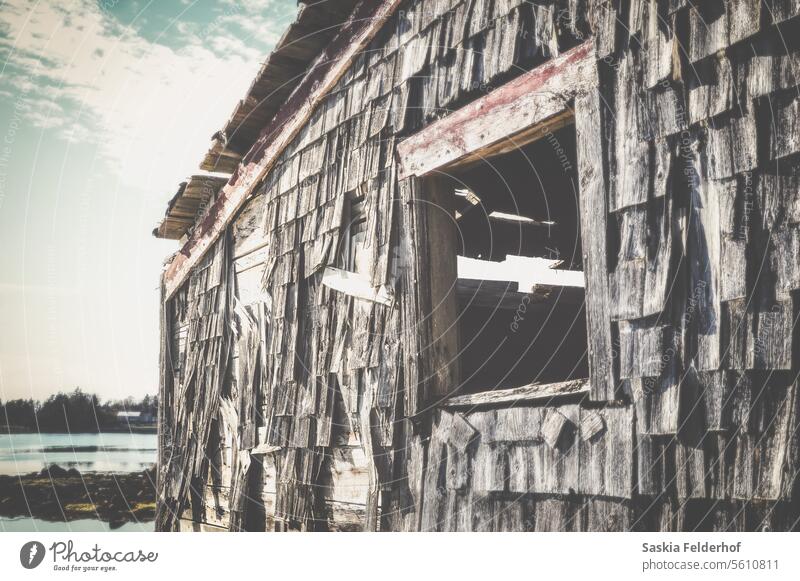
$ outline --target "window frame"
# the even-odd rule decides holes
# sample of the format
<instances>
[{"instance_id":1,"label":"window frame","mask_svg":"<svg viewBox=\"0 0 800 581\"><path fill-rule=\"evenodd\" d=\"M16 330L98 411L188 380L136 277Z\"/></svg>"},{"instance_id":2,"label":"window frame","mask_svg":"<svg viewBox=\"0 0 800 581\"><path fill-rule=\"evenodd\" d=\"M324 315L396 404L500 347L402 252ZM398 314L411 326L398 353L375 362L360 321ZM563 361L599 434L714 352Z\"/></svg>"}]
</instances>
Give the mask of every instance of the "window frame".
<instances>
[{"instance_id":1,"label":"window frame","mask_svg":"<svg viewBox=\"0 0 800 581\"><path fill-rule=\"evenodd\" d=\"M423 368L429 371L420 397L423 402L443 402L460 382L457 355L460 344L454 322L458 309L456 292L457 272L449 253L441 251L455 235L454 224L449 225L431 209L448 204L448 188L445 175L454 169L462 169L478 160L501 154L532 142L570 123L575 122L580 219L585 286L590 399L597 401L615 400L617 385L614 369L609 287L606 250L607 193L602 167L603 156L602 113L594 48L591 40L505 84L398 143L399 178L409 183L410 197L405 202L416 206L406 221L426 225L413 230L411 243L416 252L428 254L427 276L415 273L424 286L420 290L421 322L425 327L420 349L428 360Z\"/></svg>"}]
</instances>

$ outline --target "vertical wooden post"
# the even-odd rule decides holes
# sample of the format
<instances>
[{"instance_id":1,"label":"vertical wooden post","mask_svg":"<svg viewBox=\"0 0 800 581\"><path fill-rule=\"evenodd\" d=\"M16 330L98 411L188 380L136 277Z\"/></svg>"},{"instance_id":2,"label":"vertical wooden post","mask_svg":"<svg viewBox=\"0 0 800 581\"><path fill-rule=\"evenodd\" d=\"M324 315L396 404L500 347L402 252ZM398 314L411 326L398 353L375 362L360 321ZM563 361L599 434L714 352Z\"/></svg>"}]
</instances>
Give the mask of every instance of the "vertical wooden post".
<instances>
[{"instance_id":1,"label":"vertical wooden post","mask_svg":"<svg viewBox=\"0 0 800 581\"><path fill-rule=\"evenodd\" d=\"M459 386L460 378L459 341L457 286L457 258L458 228L455 220L453 187L444 176L431 175L423 180L423 200L427 226L427 239L422 250L428 255L430 274L430 298L429 309L424 315L429 319L430 329L429 343L426 347L426 359L429 364L427 371L431 381L425 403L432 403L448 396Z\"/></svg>"},{"instance_id":2,"label":"vertical wooden post","mask_svg":"<svg viewBox=\"0 0 800 581\"><path fill-rule=\"evenodd\" d=\"M610 316L610 297L607 262L607 196L606 183L603 171L604 162L600 94L599 89L596 85L575 99L575 114L578 170L580 194L581 231L585 279L588 346L588 359L591 385L590 398L596 401L607 401L615 399L616 384L613 361L613 345Z\"/></svg>"},{"instance_id":3,"label":"vertical wooden post","mask_svg":"<svg viewBox=\"0 0 800 581\"><path fill-rule=\"evenodd\" d=\"M403 323L404 376L407 385L406 412L409 416L417 415L426 406L453 391L459 384L458 342L458 307L456 293L457 270L456 255L457 232L452 207L452 191L442 177L422 178L410 177L399 182L401 213L401 249L404 274Z\"/></svg>"},{"instance_id":4,"label":"vertical wooden post","mask_svg":"<svg viewBox=\"0 0 800 581\"><path fill-rule=\"evenodd\" d=\"M165 504L165 472L168 466L168 454L172 444L173 428L172 424L173 376L173 369L171 361L172 321L164 280L162 275L160 294L159 324L160 330L159 381L157 431L157 457L156 480L157 502L156 530L164 530L169 528L170 516L166 513L170 510Z\"/></svg>"}]
</instances>

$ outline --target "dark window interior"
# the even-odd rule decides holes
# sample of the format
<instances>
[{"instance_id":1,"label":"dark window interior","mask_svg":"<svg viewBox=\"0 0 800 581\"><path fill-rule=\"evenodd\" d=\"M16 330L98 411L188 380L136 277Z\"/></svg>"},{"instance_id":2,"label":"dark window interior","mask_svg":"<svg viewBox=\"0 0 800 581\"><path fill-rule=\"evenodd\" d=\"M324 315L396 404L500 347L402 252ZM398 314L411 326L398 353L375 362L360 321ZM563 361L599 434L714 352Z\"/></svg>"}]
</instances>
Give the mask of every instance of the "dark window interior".
<instances>
[{"instance_id":1,"label":"dark window interior","mask_svg":"<svg viewBox=\"0 0 800 581\"><path fill-rule=\"evenodd\" d=\"M503 260L506 255L537 256L565 261L559 268L582 270L581 245L578 215L578 186L576 170L574 126L570 125L513 152L484 160L455 175L457 211L462 215L457 219L462 233L459 255L490 260ZM510 216L519 216L529 220L515 221Z\"/></svg>"},{"instance_id":2,"label":"dark window interior","mask_svg":"<svg viewBox=\"0 0 800 581\"><path fill-rule=\"evenodd\" d=\"M364 194L357 195L351 193L346 206L345 227L346 234L343 238L342 243L341 262L340 267L348 271L356 273L364 273L369 272L369 266L363 263L366 258L366 217L364 203Z\"/></svg>"},{"instance_id":3,"label":"dark window interior","mask_svg":"<svg viewBox=\"0 0 800 581\"><path fill-rule=\"evenodd\" d=\"M450 173L453 185L459 238L457 254L468 259L473 267L486 266L493 274L483 278L464 266L465 259L459 258L459 318L461 386L458 391L463 393L588 377L586 323L585 319L575 137L574 126L568 125L512 152L482 160L464 169ZM550 269L562 271L556 279L551 278Z\"/></svg>"}]
</instances>

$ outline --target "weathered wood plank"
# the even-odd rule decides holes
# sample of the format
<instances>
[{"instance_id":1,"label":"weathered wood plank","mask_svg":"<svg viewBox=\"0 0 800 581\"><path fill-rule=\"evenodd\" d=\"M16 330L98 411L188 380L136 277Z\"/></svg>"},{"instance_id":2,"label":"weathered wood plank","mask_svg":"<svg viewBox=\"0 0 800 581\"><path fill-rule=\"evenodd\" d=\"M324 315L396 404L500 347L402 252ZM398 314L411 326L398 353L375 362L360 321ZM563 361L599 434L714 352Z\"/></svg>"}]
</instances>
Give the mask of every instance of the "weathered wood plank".
<instances>
[{"instance_id":1,"label":"weathered wood plank","mask_svg":"<svg viewBox=\"0 0 800 581\"><path fill-rule=\"evenodd\" d=\"M533 401L550 401L555 398L575 396L582 396L588 393L590 389L588 378L578 380L547 384L533 384L516 388L497 390L454 396L444 401L442 405L449 407L472 407L498 405L509 403Z\"/></svg>"},{"instance_id":2,"label":"weathered wood plank","mask_svg":"<svg viewBox=\"0 0 800 581\"><path fill-rule=\"evenodd\" d=\"M393 303L393 297L390 289L383 285L376 287L372 286L372 282L369 277L331 267L326 267L322 279L322 284L332 289L352 297L389 306Z\"/></svg>"},{"instance_id":3,"label":"weathered wood plank","mask_svg":"<svg viewBox=\"0 0 800 581\"><path fill-rule=\"evenodd\" d=\"M454 199L452 187L441 177L427 177L423 182L421 197L417 203L424 204L419 210L425 212L425 229L417 232L421 237L419 251L428 255L429 283L430 287L422 291L430 294L428 308L418 313L420 325L430 325L430 343L423 346L429 366L428 393L424 395L426 403L437 401L453 392L460 383L460 370L459 357L460 341L458 321L459 309L457 290L458 269L456 257L458 241L457 225L454 219Z\"/></svg>"},{"instance_id":4,"label":"weathered wood plank","mask_svg":"<svg viewBox=\"0 0 800 581\"><path fill-rule=\"evenodd\" d=\"M581 410L581 430L577 445L579 449L580 493L592 496L608 496L620 498L631 498L633 490L633 417L632 407L607 407L602 409L593 411ZM597 419L601 420L602 427L598 426Z\"/></svg>"},{"instance_id":5,"label":"weathered wood plank","mask_svg":"<svg viewBox=\"0 0 800 581\"><path fill-rule=\"evenodd\" d=\"M593 400L611 400L615 398L616 381L614 376L610 313L611 309L607 262L607 216L608 206L606 180L603 169L604 151L600 98L599 92L595 90L577 98L575 103L576 117L578 172L580 179L580 222L587 303L586 310L589 350L588 354L590 374L591 396Z\"/></svg>"}]
</instances>

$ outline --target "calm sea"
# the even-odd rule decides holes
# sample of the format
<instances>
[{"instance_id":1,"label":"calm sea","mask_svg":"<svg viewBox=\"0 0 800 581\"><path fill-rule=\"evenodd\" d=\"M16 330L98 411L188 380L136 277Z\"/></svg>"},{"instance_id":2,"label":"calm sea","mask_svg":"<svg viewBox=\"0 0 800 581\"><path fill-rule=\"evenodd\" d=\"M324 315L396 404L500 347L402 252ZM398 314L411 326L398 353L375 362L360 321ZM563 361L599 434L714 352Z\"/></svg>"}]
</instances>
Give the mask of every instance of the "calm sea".
<instances>
[{"instance_id":1,"label":"calm sea","mask_svg":"<svg viewBox=\"0 0 800 581\"><path fill-rule=\"evenodd\" d=\"M56 464L63 468L75 468L81 471L114 472L134 472L146 469L156 462L157 438L156 434L126 433L103 433L101 434L22 434L0 435L0 474L8 475L25 474L39 471L46 466Z\"/></svg>"},{"instance_id":2,"label":"calm sea","mask_svg":"<svg viewBox=\"0 0 800 581\"><path fill-rule=\"evenodd\" d=\"M0 435L0 474L7 475L28 474L39 470L54 463L63 468L75 468L83 472L135 472L147 469L156 463L157 439L156 434L104 433L100 434L24 434ZM109 524L98 520L79 520L67 522L50 522L33 518L11 518L0 517L0 531L8 532L19 531L60 532L111 531ZM143 523L127 523L113 530L127 532L153 530L153 522Z\"/></svg>"}]
</instances>

